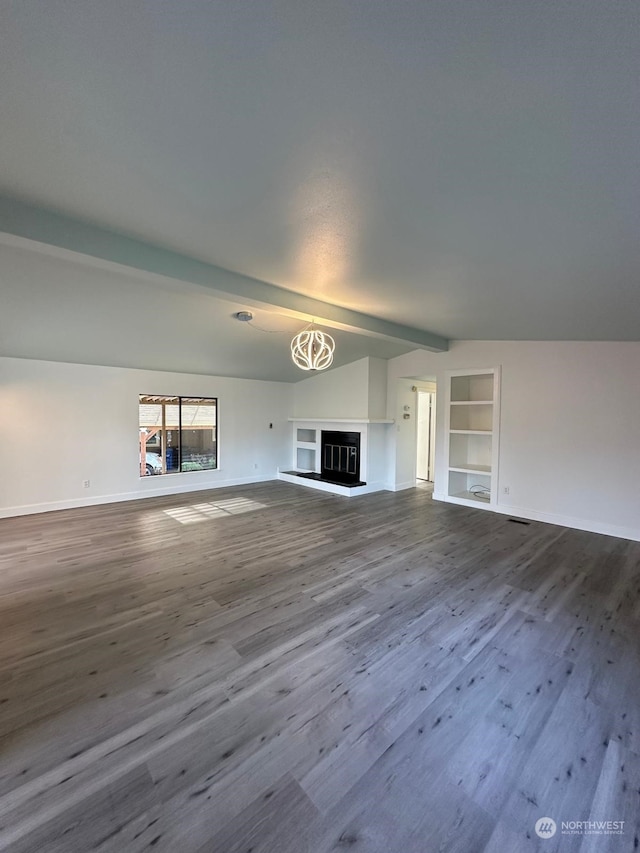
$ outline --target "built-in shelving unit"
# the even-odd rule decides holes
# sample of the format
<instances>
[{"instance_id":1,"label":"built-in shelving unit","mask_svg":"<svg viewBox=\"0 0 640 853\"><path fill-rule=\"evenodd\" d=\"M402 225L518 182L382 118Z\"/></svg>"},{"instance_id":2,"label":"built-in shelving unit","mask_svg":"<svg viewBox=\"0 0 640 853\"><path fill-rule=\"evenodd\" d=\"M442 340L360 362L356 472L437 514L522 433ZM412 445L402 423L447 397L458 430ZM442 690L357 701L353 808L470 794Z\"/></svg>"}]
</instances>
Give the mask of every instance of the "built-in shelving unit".
<instances>
[{"instance_id":1,"label":"built-in shelving unit","mask_svg":"<svg viewBox=\"0 0 640 853\"><path fill-rule=\"evenodd\" d=\"M317 456L320 450L318 442L318 432L314 429L295 427L294 452L294 465L297 470L304 472L314 472L317 468Z\"/></svg>"},{"instance_id":2,"label":"built-in shelving unit","mask_svg":"<svg viewBox=\"0 0 640 853\"><path fill-rule=\"evenodd\" d=\"M446 501L473 506L489 507L496 503L499 415L499 367L482 370L451 371L448 381L447 422L447 482Z\"/></svg>"}]
</instances>

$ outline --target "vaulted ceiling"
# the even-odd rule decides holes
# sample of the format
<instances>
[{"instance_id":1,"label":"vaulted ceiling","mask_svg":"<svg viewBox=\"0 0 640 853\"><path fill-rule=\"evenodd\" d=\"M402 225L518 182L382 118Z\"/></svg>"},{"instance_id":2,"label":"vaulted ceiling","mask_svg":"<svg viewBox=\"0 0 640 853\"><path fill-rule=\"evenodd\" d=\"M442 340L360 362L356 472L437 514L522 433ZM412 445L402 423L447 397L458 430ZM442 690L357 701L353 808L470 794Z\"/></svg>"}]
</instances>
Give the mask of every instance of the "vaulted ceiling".
<instances>
[{"instance_id":1,"label":"vaulted ceiling","mask_svg":"<svg viewBox=\"0 0 640 853\"><path fill-rule=\"evenodd\" d=\"M322 301L453 339L639 339L640 323L640 7L636 0L398 0L261 0L257 2L147 0L19 0L0 7L0 193Z\"/></svg>"}]
</instances>

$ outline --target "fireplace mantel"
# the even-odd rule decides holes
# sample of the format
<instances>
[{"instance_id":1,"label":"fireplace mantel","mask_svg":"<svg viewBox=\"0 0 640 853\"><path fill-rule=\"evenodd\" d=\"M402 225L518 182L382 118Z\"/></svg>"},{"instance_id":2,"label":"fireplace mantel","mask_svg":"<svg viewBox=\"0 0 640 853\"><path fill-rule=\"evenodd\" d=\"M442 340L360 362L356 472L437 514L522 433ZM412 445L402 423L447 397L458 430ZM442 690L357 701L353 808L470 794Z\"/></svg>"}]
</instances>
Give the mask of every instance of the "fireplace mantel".
<instances>
[{"instance_id":1,"label":"fireplace mantel","mask_svg":"<svg viewBox=\"0 0 640 853\"><path fill-rule=\"evenodd\" d=\"M390 424L394 423L394 419L375 419L353 418L309 418L289 417L288 421L292 422L307 423L345 423L380 424Z\"/></svg>"}]
</instances>

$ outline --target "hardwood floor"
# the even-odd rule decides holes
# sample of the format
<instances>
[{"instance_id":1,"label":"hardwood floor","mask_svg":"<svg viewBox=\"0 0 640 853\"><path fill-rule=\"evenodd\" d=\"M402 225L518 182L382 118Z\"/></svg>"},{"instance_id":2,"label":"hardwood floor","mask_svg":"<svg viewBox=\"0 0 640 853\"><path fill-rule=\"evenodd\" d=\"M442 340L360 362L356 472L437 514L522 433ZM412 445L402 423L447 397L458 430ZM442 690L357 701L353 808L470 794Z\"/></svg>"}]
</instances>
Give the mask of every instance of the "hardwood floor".
<instances>
[{"instance_id":1,"label":"hardwood floor","mask_svg":"<svg viewBox=\"0 0 640 853\"><path fill-rule=\"evenodd\" d=\"M496 853L628 851L638 849L640 789L640 544L538 523L518 524L504 516L432 502L427 489L344 498L274 481L264 484L0 521L0 850L15 853L160 853L324 853L347 850L370 853ZM562 834L561 821L625 821L623 835ZM539 839L533 826L544 815L558 823L555 836Z\"/></svg>"}]
</instances>

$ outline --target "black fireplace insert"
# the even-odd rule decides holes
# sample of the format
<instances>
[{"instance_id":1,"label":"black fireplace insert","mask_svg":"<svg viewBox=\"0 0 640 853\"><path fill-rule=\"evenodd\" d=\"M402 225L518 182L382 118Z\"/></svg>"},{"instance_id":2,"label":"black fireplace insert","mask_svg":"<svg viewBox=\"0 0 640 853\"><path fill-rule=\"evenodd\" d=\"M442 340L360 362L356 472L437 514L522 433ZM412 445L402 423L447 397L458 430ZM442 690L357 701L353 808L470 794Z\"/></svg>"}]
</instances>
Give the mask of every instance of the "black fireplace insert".
<instances>
[{"instance_id":1,"label":"black fireplace insert","mask_svg":"<svg viewBox=\"0 0 640 853\"><path fill-rule=\"evenodd\" d=\"M347 485L360 484L360 433L344 431L323 431L321 437L321 478L330 481Z\"/></svg>"}]
</instances>

